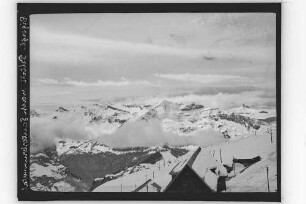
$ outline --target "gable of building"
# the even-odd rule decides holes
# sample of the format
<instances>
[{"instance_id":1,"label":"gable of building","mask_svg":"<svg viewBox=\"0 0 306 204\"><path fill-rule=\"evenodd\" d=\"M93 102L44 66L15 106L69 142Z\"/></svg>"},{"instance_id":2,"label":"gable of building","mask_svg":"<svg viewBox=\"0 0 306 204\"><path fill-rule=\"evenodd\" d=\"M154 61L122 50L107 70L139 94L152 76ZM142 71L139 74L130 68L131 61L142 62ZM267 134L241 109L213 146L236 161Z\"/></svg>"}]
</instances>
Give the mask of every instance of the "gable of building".
<instances>
[{"instance_id":1,"label":"gable of building","mask_svg":"<svg viewBox=\"0 0 306 204\"><path fill-rule=\"evenodd\" d=\"M209 193L214 192L197 173L188 165L186 165L180 172L169 184L165 189L164 192L187 192L196 193L205 192Z\"/></svg>"}]
</instances>

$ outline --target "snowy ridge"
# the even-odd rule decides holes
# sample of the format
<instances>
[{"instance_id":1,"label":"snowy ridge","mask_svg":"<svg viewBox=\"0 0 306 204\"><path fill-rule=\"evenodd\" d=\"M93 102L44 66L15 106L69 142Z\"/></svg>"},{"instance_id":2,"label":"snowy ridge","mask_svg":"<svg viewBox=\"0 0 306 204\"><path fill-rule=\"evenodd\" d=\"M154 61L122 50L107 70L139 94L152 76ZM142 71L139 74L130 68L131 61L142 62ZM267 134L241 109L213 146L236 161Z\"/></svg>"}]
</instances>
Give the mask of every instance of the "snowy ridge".
<instances>
[{"instance_id":1,"label":"snowy ridge","mask_svg":"<svg viewBox=\"0 0 306 204\"><path fill-rule=\"evenodd\" d=\"M39 153L35 155L31 155L30 172L30 178L31 180L30 184L30 188L35 191L55 191L66 192L85 191L87 187L83 186L79 183L79 178L75 177L70 174L68 169L58 161L53 150L48 150L47 154L43 153Z\"/></svg>"},{"instance_id":2,"label":"snowy ridge","mask_svg":"<svg viewBox=\"0 0 306 204\"><path fill-rule=\"evenodd\" d=\"M164 132L170 132L179 135L192 135L204 130L211 129L223 133L225 137L229 138L242 137L247 134L258 132L264 132L268 130L275 119L276 113L275 109L253 109L244 104L240 107L227 109L210 108L200 104L185 102L187 103L177 103L166 100L159 102L161 103L148 105L140 104L122 104L122 103L102 105L96 104L88 107L82 106L77 106L70 109L61 107L51 114L42 114L32 110L32 117L41 117L56 120L60 119L64 120L73 120L77 118L82 120L87 125L88 129L97 130L100 132L109 134L114 132L123 125L129 121L140 121L159 120Z\"/></svg>"},{"instance_id":3,"label":"snowy ridge","mask_svg":"<svg viewBox=\"0 0 306 204\"><path fill-rule=\"evenodd\" d=\"M92 154L96 154L108 152L114 154L124 154L128 152L126 151L115 151L111 148L107 146L91 140L83 141L85 140L80 140L74 141L70 140L67 140L63 141L59 141L56 149L57 149L58 154L59 156L63 155L80 154L88 154L88 153Z\"/></svg>"},{"instance_id":4,"label":"snowy ridge","mask_svg":"<svg viewBox=\"0 0 306 204\"><path fill-rule=\"evenodd\" d=\"M276 161L275 147L276 135L276 112L272 109L253 109L244 104L237 108L223 109L207 107L203 104L190 102L175 102L164 100L157 103L145 102L141 104L110 103L104 104L95 104L91 106L60 107L52 113L41 113L31 109L32 121L44 120L51 124L57 121L61 123L76 119L85 125L86 130L110 135L129 122L140 122L153 120L159 122L164 133L171 133L180 137L187 137L200 133L205 130L211 130L222 133L227 142L206 146L201 151L194 162L193 167L211 188L215 190L217 178L221 175L230 177L229 184L229 191L243 191L244 180L246 180L254 174L260 177L265 167L269 166L271 174L271 185L275 187ZM135 147L121 148L116 148L105 145L94 138L75 140L76 139L60 138L55 143L55 148L51 154L41 151L31 155L31 188L36 190L55 191L87 191L91 190L98 191L133 191L141 187L146 181L153 192L165 189L171 178L170 171L177 169L178 173L198 147L193 145L176 147L176 146ZM118 161L125 162L123 167L118 164L114 166L105 168L104 164L96 164L94 173L90 171L91 177L86 177L86 173L82 174L79 170L81 163L76 162L92 161L96 163L100 161ZM262 160L247 169L243 166L237 164L235 173L226 171L233 166L233 158L247 159L259 156ZM256 183L255 187L246 188L246 191L254 191L265 187ZM273 132L273 144L269 144L271 132ZM102 168L105 173L100 174ZM93 184L89 183L92 178ZM85 181L81 179L85 176Z\"/></svg>"}]
</instances>

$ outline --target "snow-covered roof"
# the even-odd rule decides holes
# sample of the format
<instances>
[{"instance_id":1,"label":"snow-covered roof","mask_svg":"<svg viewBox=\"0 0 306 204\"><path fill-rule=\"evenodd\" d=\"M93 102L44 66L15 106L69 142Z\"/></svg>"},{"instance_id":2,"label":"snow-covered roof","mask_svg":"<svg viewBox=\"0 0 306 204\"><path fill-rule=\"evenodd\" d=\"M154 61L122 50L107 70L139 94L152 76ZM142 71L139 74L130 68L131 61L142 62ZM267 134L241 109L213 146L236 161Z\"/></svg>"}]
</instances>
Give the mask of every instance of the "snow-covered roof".
<instances>
[{"instance_id":1,"label":"snow-covered roof","mask_svg":"<svg viewBox=\"0 0 306 204\"><path fill-rule=\"evenodd\" d=\"M199 146L196 150L192 150L188 152L188 153L184 155L182 160L174 166L175 167L171 170L170 174L172 175L175 175L179 173L185 166L189 164L190 165L192 164L197 155L201 150L201 149Z\"/></svg>"},{"instance_id":2,"label":"snow-covered roof","mask_svg":"<svg viewBox=\"0 0 306 204\"><path fill-rule=\"evenodd\" d=\"M251 166L241 173L238 174L227 182L227 191L232 192L268 192L267 183L267 167L269 168L268 175L270 191L274 193L277 189L277 159L276 152L273 152L269 154L264 159L258 162Z\"/></svg>"},{"instance_id":3,"label":"snow-covered roof","mask_svg":"<svg viewBox=\"0 0 306 204\"><path fill-rule=\"evenodd\" d=\"M192 168L196 171L199 176L203 178L205 177L208 170L212 169L216 169L216 172L217 170L219 176L227 176L227 171L223 165L213 157L212 156L211 154L203 149L202 149L196 158L192 165Z\"/></svg>"},{"instance_id":4,"label":"snow-covered roof","mask_svg":"<svg viewBox=\"0 0 306 204\"><path fill-rule=\"evenodd\" d=\"M209 186L213 191L217 191L217 185L218 177L221 176L227 176L227 171L224 166L211 155L210 152L206 151L203 149L199 147L196 151L190 152L186 156L183 160L174 167L170 173L170 174L174 175L178 175L186 166L187 165L201 178L203 182ZM215 173L214 173L209 169L215 169Z\"/></svg>"},{"instance_id":5,"label":"snow-covered roof","mask_svg":"<svg viewBox=\"0 0 306 204\"><path fill-rule=\"evenodd\" d=\"M217 191L217 188L218 176L209 170L207 168L207 170L205 174L204 180L205 182L212 190Z\"/></svg>"}]
</instances>

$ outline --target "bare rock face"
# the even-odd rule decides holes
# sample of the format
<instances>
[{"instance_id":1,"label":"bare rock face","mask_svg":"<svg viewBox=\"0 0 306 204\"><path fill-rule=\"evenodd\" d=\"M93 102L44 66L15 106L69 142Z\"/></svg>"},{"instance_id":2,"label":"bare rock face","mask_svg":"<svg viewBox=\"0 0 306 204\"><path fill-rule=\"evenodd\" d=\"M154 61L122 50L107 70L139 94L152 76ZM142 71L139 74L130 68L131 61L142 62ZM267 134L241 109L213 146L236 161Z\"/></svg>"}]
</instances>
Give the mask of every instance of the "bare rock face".
<instances>
[{"instance_id":1,"label":"bare rock face","mask_svg":"<svg viewBox=\"0 0 306 204\"><path fill-rule=\"evenodd\" d=\"M245 104L242 104L242 107L245 108L251 108Z\"/></svg>"},{"instance_id":2,"label":"bare rock face","mask_svg":"<svg viewBox=\"0 0 306 204\"><path fill-rule=\"evenodd\" d=\"M204 106L200 104L190 103L192 104L187 105L183 108L180 110L185 111L189 111L193 110L200 109L204 108Z\"/></svg>"},{"instance_id":3,"label":"bare rock face","mask_svg":"<svg viewBox=\"0 0 306 204\"><path fill-rule=\"evenodd\" d=\"M222 114L222 113L218 115L220 119L231 121L242 125L248 128L249 127L251 127L257 130L258 129L259 129L262 123L261 124L260 120L255 119L247 117L237 114L233 113L229 114Z\"/></svg>"},{"instance_id":4,"label":"bare rock face","mask_svg":"<svg viewBox=\"0 0 306 204\"><path fill-rule=\"evenodd\" d=\"M66 112L70 111L69 110L62 107L60 107L55 111L58 112L62 112L60 113Z\"/></svg>"}]
</instances>

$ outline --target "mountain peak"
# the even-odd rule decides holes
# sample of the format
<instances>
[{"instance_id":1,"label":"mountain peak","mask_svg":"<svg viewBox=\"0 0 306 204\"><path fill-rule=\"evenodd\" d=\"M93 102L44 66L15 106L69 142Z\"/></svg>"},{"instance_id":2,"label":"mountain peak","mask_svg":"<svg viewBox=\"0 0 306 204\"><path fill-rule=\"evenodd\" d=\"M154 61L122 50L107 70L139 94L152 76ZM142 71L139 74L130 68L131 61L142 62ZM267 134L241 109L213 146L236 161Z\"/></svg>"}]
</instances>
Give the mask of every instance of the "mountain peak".
<instances>
[{"instance_id":1,"label":"mountain peak","mask_svg":"<svg viewBox=\"0 0 306 204\"><path fill-rule=\"evenodd\" d=\"M58 112L68 112L69 110L65 108L61 107L60 107L55 111Z\"/></svg>"},{"instance_id":2,"label":"mountain peak","mask_svg":"<svg viewBox=\"0 0 306 204\"><path fill-rule=\"evenodd\" d=\"M183 108L180 110L184 111L188 111L197 109L201 109L205 107L204 106L200 104L197 104L193 102L189 104L188 104Z\"/></svg>"},{"instance_id":3,"label":"mountain peak","mask_svg":"<svg viewBox=\"0 0 306 204\"><path fill-rule=\"evenodd\" d=\"M168 106L174 103L168 100L162 100L159 105L164 106Z\"/></svg>"},{"instance_id":4,"label":"mountain peak","mask_svg":"<svg viewBox=\"0 0 306 204\"><path fill-rule=\"evenodd\" d=\"M242 108L251 108L249 106L243 103L242 106Z\"/></svg>"}]
</instances>

